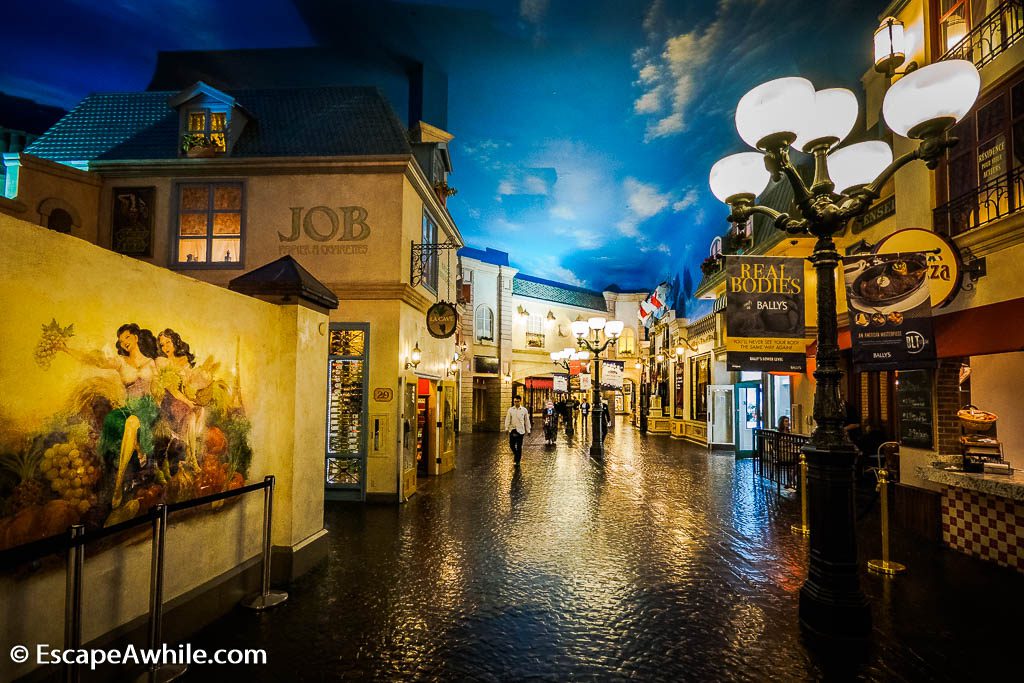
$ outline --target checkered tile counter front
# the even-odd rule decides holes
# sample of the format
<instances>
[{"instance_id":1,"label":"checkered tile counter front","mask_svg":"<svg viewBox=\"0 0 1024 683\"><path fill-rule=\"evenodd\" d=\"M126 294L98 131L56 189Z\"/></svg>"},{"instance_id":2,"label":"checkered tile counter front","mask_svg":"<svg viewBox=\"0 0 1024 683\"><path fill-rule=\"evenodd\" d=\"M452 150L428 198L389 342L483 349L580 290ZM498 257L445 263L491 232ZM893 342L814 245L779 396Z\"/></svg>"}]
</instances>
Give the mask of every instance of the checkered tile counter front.
<instances>
[{"instance_id":1,"label":"checkered tile counter front","mask_svg":"<svg viewBox=\"0 0 1024 683\"><path fill-rule=\"evenodd\" d=\"M946 488L942 497L942 514L943 538L948 547L1024 572L1024 503L950 486Z\"/></svg>"}]
</instances>

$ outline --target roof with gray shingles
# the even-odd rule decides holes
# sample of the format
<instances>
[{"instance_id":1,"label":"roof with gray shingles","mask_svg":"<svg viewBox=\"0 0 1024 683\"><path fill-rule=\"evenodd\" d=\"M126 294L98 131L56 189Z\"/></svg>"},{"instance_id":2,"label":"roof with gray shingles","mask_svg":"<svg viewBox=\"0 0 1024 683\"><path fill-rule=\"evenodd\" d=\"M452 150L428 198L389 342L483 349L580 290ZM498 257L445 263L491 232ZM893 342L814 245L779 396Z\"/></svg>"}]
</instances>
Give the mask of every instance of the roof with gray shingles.
<instances>
[{"instance_id":1,"label":"roof with gray shingles","mask_svg":"<svg viewBox=\"0 0 1024 683\"><path fill-rule=\"evenodd\" d=\"M317 87L285 89L235 90L226 92L251 116L230 154L231 158L411 154L411 149L405 129L381 92L374 87ZM180 137L178 112L167 104L176 92L140 92L90 95L26 149L29 154L59 162L110 160L151 160L179 158Z\"/></svg>"},{"instance_id":2,"label":"roof with gray shingles","mask_svg":"<svg viewBox=\"0 0 1024 683\"><path fill-rule=\"evenodd\" d=\"M528 297L595 310L607 311L607 303L602 293L586 289L531 276L520 273L516 275L513 281L513 294Z\"/></svg>"}]
</instances>

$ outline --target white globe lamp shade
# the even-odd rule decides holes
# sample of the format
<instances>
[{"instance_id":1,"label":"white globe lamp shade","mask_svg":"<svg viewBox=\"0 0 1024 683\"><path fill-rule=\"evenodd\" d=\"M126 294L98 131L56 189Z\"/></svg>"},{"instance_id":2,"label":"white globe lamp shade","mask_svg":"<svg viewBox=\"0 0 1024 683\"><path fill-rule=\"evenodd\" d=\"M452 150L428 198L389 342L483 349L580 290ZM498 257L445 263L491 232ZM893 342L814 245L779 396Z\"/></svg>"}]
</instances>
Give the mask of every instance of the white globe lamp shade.
<instances>
[{"instance_id":1,"label":"white globe lamp shade","mask_svg":"<svg viewBox=\"0 0 1024 683\"><path fill-rule=\"evenodd\" d=\"M603 317L591 317L588 321L589 328L592 330L600 330L604 328L607 320Z\"/></svg>"},{"instance_id":2,"label":"white globe lamp shade","mask_svg":"<svg viewBox=\"0 0 1024 683\"><path fill-rule=\"evenodd\" d=\"M563 357L562 352L550 352L550 357L553 362L557 362Z\"/></svg>"},{"instance_id":3,"label":"white globe lamp shade","mask_svg":"<svg viewBox=\"0 0 1024 683\"><path fill-rule=\"evenodd\" d=\"M932 135L939 134L961 120L969 111L976 100L980 90L980 76L974 64L965 60L949 60L934 63L911 72L894 83L885 96L883 103L883 116L890 129L901 136L920 139Z\"/></svg>"},{"instance_id":4,"label":"white globe lamp shade","mask_svg":"<svg viewBox=\"0 0 1024 683\"><path fill-rule=\"evenodd\" d=\"M770 179L770 174L764 163L764 158L760 153L746 152L725 157L714 164L709 175L709 182L712 192L720 201L728 203L731 198L746 195L756 197L766 188Z\"/></svg>"},{"instance_id":5,"label":"white globe lamp shade","mask_svg":"<svg viewBox=\"0 0 1024 683\"><path fill-rule=\"evenodd\" d=\"M852 91L842 88L833 88L816 91L814 106L806 124L792 146L803 151L810 151L809 144L823 140L830 140L833 145L843 140L852 130L858 118L858 105L856 97Z\"/></svg>"},{"instance_id":6,"label":"white globe lamp shade","mask_svg":"<svg viewBox=\"0 0 1024 683\"><path fill-rule=\"evenodd\" d=\"M607 322L604 328L606 335L614 339L620 336L624 328L624 321L613 320L608 322Z\"/></svg>"},{"instance_id":7,"label":"white globe lamp shade","mask_svg":"<svg viewBox=\"0 0 1024 683\"><path fill-rule=\"evenodd\" d=\"M832 152L828 158L828 171L837 191L841 193L852 188L870 183L893 161L893 154L889 145L881 141L868 141L850 145Z\"/></svg>"},{"instance_id":8,"label":"white globe lamp shade","mask_svg":"<svg viewBox=\"0 0 1024 683\"><path fill-rule=\"evenodd\" d=\"M586 351L577 351L573 356L573 360L581 361L586 360L588 355Z\"/></svg>"},{"instance_id":9,"label":"white globe lamp shade","mask_svg":"<svg viewBox=\"0 0 1024 683\"><path fill-rule=\"evenodd\" d=\"M563 358L570 358L576 353L576 349L571 347L564 347L561 353Z\"/></svg>"},{"instance_id":10,"label":"white globe lamp shade","mask_svg":"<svg viewBox=\"0 0 1024 683\"><path fill-rule=\"evenodd\" d=\"M588 322L580 320L572 322L570 326L573 334L577 337L582 337L588 333L589 327Z\"/></svg>"},{"instance_id":11,"label":"white globe lamp shade","mask_svg":"<svg viewBox=\"0 0 1024 683\"><path fill-rule=\"evenodd\" d=\"M809 80L798 77L786 77L764 83L754 88L741 98L736 111L736 125L741 138L751 146L758 149L791 143L801 133L814 106L815 98L814 87Z\"/></svg>"}]
</instances>

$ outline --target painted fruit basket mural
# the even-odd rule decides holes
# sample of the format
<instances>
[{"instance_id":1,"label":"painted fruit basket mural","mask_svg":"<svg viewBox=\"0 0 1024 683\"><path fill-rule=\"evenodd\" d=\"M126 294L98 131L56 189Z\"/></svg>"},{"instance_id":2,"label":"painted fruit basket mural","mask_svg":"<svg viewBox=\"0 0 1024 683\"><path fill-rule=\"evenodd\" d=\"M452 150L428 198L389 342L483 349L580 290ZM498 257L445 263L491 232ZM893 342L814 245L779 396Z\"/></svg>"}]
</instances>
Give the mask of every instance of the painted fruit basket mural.
<instances>
[{"instance_id":1,"label":"painted fruit basket mural","mask_svg":"<svg viewBox=\"0 0 1024 683\"><path fill-rule=\"evenodd\" d=\"M90 528L112 525L144 513L160 502L172 503L243 486L253 456L249 441L250 427L242 403L237 371L226 374L212 355L201 363L184 337L172 328L156 333L133 322L118 326L107 349L86 349L76 344L74 324L45 323L34 353L34 363L49 373L55 357L63 353L88 371L41 428L24 431L7 421L0 422L0 550L59 533L78 522Z\"/></svg>"}]
</instances>

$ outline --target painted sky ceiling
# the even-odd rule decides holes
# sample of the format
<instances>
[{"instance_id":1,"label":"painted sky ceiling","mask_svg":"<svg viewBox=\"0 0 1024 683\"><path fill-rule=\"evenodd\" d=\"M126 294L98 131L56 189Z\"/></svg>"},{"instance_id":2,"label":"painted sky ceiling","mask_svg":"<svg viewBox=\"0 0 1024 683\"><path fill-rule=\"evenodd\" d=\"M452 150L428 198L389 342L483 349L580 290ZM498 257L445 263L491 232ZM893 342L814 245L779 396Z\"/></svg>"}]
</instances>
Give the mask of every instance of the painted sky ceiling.
<instances>
[{"instance_id":1,"label":"painted sky ceiling","mask_svg":"<svg viewBox=\"0 0 1024 683\"><path fill-rule=\"evenodd\" d=\"M448 204L469 245L507 250L514 265L533 275L599 289L614 283L624 289L650 289L662 279L694 284L711 238L725 229L726 212L706 187L709 167L721 156L743 149L731 119L737 101L749 88L773 77L801 74L820 87L847 86L859 94L859 78L870 66L870 37L885 3L881 0L634 0L416 0L398 3L381 0L224 0L214 3L183 0L117 1L64 0L48 3L49 20L40 22L38 3L18 0L7 11L6 55L0 90L68 108L90 92L143 90L149 84L158 50L311 46L357 41L372 48L378 37L394 33L396 17L405 17L409 44L448 74L448 130L454 134L451 184L459 190Z\"/></svg>"}]
</instances>

